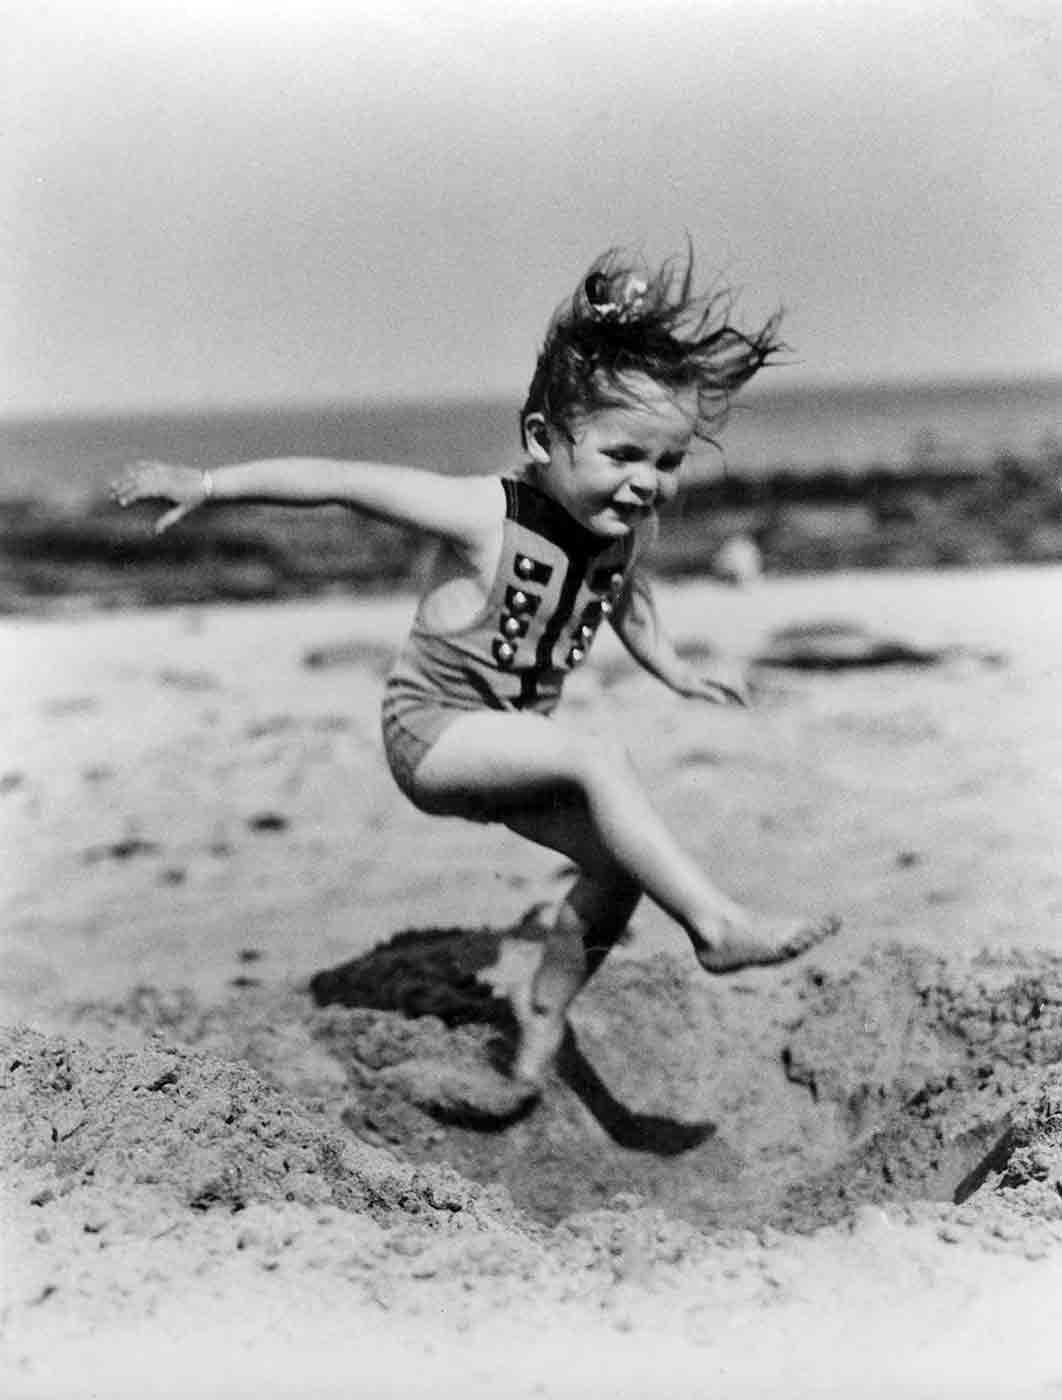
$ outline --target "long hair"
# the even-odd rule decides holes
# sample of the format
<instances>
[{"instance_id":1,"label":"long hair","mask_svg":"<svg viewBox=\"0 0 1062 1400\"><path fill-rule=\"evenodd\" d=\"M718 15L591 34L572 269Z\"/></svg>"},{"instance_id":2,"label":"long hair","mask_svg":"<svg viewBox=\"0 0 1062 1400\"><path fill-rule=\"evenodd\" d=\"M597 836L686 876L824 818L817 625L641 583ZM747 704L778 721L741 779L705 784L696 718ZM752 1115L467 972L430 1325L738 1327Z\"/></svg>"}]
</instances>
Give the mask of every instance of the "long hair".
<instances>
[{"instance_id":1,"label":"long hair","mask_svg":"<svg viewBox=\"0 0 1062 1400\"><path fill-rule=\"evenodd\" d=\"M521 414L521 430L526 444L524 421L529 413L539 413L570 436L577 419L603 407L629 403L637 396L630 386L630 375L643 375L672 390L696 390L695 435L710 441L725 419L734 393L785 347L778 334L782 313L776 312L758 330L746 331L732 321L734 298L729 289L716 288L697 296L693 290L693 254L691 246L683 263L671 258L652 271L639 257L613 248L594 261L571 298L558 307L550 322Z\"/></svg>"}]
</instances>

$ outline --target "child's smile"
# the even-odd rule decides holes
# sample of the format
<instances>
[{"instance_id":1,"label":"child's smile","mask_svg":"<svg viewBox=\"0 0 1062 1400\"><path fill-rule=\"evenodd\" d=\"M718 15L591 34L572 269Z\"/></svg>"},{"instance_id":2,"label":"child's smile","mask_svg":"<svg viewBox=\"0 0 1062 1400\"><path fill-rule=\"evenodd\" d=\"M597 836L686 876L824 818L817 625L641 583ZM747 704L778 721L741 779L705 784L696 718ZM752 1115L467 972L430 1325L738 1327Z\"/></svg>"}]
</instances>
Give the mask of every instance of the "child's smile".
<instances>
[{"instance_id":1,"label":"child's smile","mask_svg":"<svg viewBox=\"0 0 1062 1400\"><path fill-rule=\"evenodd\" d=\"M585 528L604 537L623 537L676 495L678 472L693 437L694 405L692 391L674 395L643 376L632 376L621 387L632 394L631 403L602 408L573 424L572 438L551 426L544 434L545 423L530 426L528 441L541 486Z\"/></svg>"}]
</instances>

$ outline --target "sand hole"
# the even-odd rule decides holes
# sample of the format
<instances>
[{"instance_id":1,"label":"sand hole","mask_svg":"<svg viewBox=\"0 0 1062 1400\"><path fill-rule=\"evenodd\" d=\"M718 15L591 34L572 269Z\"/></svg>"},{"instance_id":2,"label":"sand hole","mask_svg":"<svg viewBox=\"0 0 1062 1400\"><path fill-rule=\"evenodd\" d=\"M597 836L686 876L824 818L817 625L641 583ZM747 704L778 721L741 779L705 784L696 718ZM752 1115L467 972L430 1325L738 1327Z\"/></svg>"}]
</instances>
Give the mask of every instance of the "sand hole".
<instances>
[{"instance_id":1,"label":"sand hole","mask_svg":"<svg viewBox=\"0 0 1062 1400\"><path fill-rule=\"evenodd\" d=\"M547 1223L633 1193L700 1227L776 1225L804 1230L841 1218L861 1203L955 1199L973 1179L1004 1131L1014 1105L1062 1054L1062 958L980 957L958 966L910 949L885 947L840 973L808 966L735 984L705 979L682 957L618 958L601 972L573 1008L572 1028L545 1098L530 1111L462 1115L460 1097L445 1092L448 1073L474 1102L478 1075L488 1099L505 1074L516 1037L511 1014L488 975L507 943L519 941L533 954L534 922L517 930L410 929L368 955L317 975L311 984L318 1005L313 1034L342 1067L351 1090L343 1118L354 1134L381 1141L414 1163L446 1162L474 1181L505 1184L517 1205Z\"/></svg>"},{"instance_id":2,"label":"sand hole","mask_svg":"<svg viewBox=\"0 0 1062 1400\"><path fill-rule=\"evenodd\" d=\"M505 993L505 978L529 975L543 926L532 916L515 929L416 929L311 980L315 996L292 986L248 986L220 1004L205 1006L190 992L138 987L117 1005L85 1007L85 1032L158 1053L208 1056L194 1073L180 1070L189 1090L173 1123L167 1171L189 1174L188 1193L211 1208L226 1208L225 1166L237 1163L243 1182L274 1190L264 1175L237 1127L264 1085L277 1094L277 1186L284 1181L286 1122L309 1143L301 1111L351 1145L384 1146L409 1169L449 1168L468 1184L503 1185L519 1209L549 1224L619 1201L639 1200L704 1230L765 1226L803 1230L841 1219L863 1203L951 1201L1013 1185L1037 1194L1035 1210L1062 1216L1062 1106L1036 1109L1047 1128L1036 1150L1015 1137L1015 1123L1062 1060L1062 957L999 955L949 962L912 949L885 947L838 971L806 962L737 979L708 979L684 950L642 956L634 946L613 954L577 1001L556 1075L538 1105L514 1102L506 1073L516 1036ZM53 1075L26 1089L24 1120L33 1151L50 1159L85 1143L110 1141L115 1104L106 1096L68 1123L69 1096ZM185 1124L194 1161L209 1125L210 1159L187 1171L178 1147ZM116 1075L126 1052L106 1048L92 1062L92 1075ZM136 1112L160 1096L138 1088ZM44 1141L36 1127L57 1124L56 1141Z\"/></svg>"}]
</instances>

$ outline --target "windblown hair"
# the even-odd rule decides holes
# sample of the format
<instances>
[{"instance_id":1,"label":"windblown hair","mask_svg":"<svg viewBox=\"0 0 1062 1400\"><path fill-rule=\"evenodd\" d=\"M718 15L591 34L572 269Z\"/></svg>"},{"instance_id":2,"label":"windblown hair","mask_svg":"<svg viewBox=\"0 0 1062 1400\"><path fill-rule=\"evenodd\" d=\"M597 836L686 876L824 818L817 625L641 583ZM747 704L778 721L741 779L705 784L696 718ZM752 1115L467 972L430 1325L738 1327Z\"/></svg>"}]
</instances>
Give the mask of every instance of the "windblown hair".
<instances>
[{"instance_id":1,"label":"windblown hair","mask_svg":"<svg viewBox=\"0 0 1062 1400\"><path fill-rule=\"evenodd\" d=\"M716 289L697 296L693 291L693 255L691 247L682 266L673 258L652 272L636 257L614 248L595 260L572 297L559 306L551 319L520 418L526 447L526 415L540 412L550 424L571 436L579 419L601 408L629 404L637 397L624 379L633 374L645 375L671 391L696 389L695 435L711 442L725 419L734 393L784 347L778 335L781 313L774 314L760 329L749 333L732 323L733 298L728 289Z\"/></svg>"}]
</instances>

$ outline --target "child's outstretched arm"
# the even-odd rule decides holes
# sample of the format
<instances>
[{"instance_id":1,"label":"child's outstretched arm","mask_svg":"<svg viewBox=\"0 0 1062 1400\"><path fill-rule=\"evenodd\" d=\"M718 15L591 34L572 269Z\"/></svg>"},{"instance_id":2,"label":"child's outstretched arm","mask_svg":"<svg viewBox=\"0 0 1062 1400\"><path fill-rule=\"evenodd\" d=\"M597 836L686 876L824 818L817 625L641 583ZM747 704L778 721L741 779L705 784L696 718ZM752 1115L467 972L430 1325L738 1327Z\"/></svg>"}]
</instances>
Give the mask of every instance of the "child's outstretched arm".
<instances>
[{"instance_id":1,"label":"child's outstretched arm","mask_svg":"<svg viewBox=\"0 0 1062 1400\"><path fill-rule=\"evenodd\" d=\"M455 477L413 467L370 462L307 458L280 458L234 464L206 470L157 462L140 462L128 468L112 485L112 495L122 507L147 499L173 502L155 524L159 534L195 509L209 502L259 502L298 506L340 504L386 520L472 545L498 524L503 510L503 492L496 478L487 477Z\"/></svg>"},{"instance_id":2,"label":"child's outstretched arm","mask_svg":"<svg viewBox=\"0 0 1062 1400\"><path fill-rule=\"evenodd\" d=\"M743 669L735 663L721 658L707 671L696 669L680 656L660 620L650 581L637 567L632 573L611 618L612 625L629 652L640 665L678 694L720 704L748 705L748 695Z\"/></svg>"}]
</instances>

